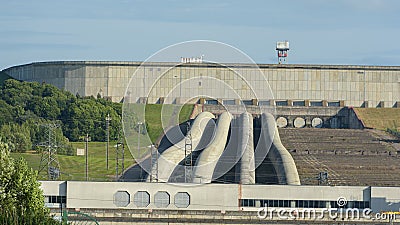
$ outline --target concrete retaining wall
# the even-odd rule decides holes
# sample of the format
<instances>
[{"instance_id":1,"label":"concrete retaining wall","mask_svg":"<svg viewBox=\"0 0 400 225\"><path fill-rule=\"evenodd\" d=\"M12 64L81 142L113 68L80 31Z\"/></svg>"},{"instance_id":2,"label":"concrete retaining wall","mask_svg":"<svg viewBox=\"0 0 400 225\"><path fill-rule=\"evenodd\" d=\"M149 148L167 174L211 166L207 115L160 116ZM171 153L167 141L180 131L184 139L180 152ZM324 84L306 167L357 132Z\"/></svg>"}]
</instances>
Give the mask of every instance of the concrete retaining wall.
<instances>
[{"instance_id":1,"label":"concrete retaining wall","mask_svg":"<svg viewBox=\"0 0 400 225\"><path fill-rule=\"evenodd\" d=\"M394 107L400 99L400 67L366 66L339 66L317 65L276 65L260 64L259 67L272 88L273 97L277 102L290 100L290 104L296 105L303 101L311 102L315 101L336 102L344 101L345 106L357 106L374 107L378 106ZM34 81L50 83L58 87L84 96L97 95L108 97L115 101L121 101L124 97L126 86L141 62L95 62L83 61L81 62L50 62L34 63L12 67L4 70L4 72L17 79L28 81ZM235 78L237 72L248 82L257 84L257 81L261 79L257 74L257 70L246 64L229 64L235 71L225 67L213 64L205 64L149 63L138 71L134 81L137 87L131 95L143 97L150 103L155 103L165 96L179 83L195 77L203 77L210 76L232 86L244 100L252 101L255 97L246 85L245 81ZM199 82L192 83L179 90L180 95L175 97L172 101L182 103L188 101L188 96L202 89L206 92L218 96L227 102L232 101L238 97L234 96L227 96L223 89L215 85L206 85ZM158 76L162 76L160 80L154 84L148 82ZM254 89L262 90L267 88L255 86ZM150 91L150 95L145 94ZM260 99L261 103L264 99Z\"/></svg>"}]
</instances>

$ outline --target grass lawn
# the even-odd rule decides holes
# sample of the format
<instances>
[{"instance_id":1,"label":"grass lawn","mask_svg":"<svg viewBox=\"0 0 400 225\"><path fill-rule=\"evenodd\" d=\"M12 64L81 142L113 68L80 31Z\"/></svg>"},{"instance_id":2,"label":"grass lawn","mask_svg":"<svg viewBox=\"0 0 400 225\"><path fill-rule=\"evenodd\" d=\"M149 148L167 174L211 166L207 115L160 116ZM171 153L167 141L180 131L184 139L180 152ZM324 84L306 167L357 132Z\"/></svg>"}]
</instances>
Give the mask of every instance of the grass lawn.
<instances>
[{"instance_id":1,"label":"grass lawn","mask_svg":"<svg viewBox=\"0 0 400 225\"><path fill-rule=\"evenodd\" d=\"M115 179L116 169L116 147L115 149L116 142L110 142L109 153L109 169L106 168L106 142L89 142L88 149L89 149L88 160L89 180L94 181L111 181ZM85 180L85 156L72 156L58 155L58 157L62 174L60 180ZM15 158L24 157L29 166L35 170L39 169L41 159L41 155L36 153L10 153ZM134 160L127 148L125 148L125 169L134 164ZM77 142L72 144L75 148L85 148L85 142ZM39 179L46 180L46 171L44 171L39 174ZM121 168L119 168L119 172L121 175Z\"/></svg>"},{"instance_id":2,"label":"grass lawn","mask_svg":"<svg viewBox=\"0 0 400 225\"><path fill-rule=\"evenodd\" d=\"M174 117L178 112L179 124L187 120L188 120L193 110L194 105L184 105L180 109L178 105L158 104L147 104L145 110L145 120L147 124L148 128L148 133L152 142L155 143L155 142L163 132L163 123L166 128L170 125L176 125L175 121L170 121L170 119ZM161 117L161 113L163 113L163 118Z\"/></svg>"},{"instance_id":3,"label":"grass lawn","mask_svg":"<svg viewBox=\"0 0 400 225\"><path fill-rule=\"evenodd\" d=\"M357 113L366 126L369 127L384 130L388 129L387 128L400 130L400 108L354 108L354 109Z\"/></svg>"}]
</instances>

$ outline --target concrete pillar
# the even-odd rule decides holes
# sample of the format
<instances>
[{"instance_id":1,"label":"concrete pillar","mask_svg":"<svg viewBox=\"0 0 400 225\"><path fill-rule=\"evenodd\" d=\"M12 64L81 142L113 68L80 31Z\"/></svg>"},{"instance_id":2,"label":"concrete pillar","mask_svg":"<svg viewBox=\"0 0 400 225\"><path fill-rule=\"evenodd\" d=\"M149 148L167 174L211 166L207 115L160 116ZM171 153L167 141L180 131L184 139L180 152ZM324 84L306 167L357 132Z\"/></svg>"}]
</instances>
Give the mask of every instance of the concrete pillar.
<instances>
[{"instance_id":1,"label":"concrete pillar","mask_svg":"<svg viewBox=\"0 0 400 225\"><path fill-rule=\"evenodd\" d=\"M397 101L394 105L395 108L400 108L400 101Z\"/></svg>"},{"instance_id":2,"label":"concrete pillar","mask_svg":"<svg viewBox=\"0 0 400 225\"><path fill-rule=\"evenodd\" d=\"M290 115L287 119L287 127L293 128L294 126L294 120L295 118L291 116Z\"/></svg>"},{"instance_id":3,"label":"concrete pillar","mask_svg":"<svg viewBox=\"0 0 400 225\"><path fill-rule=\"evenodd\" d=\"M235 105L241 105L241 100L239 99L235 99Z\"/></svg>"},{"instance_id":4,"label":"concrete pillar","mask_svg":"<svg viewBox=\"0 0 400 225\"><path fill-rule=\"evenodd\" d=\"M305 120L305 127L311 127L312 125L312 119L310 117L306 117Z\"/></svg>"},{"instance_id":5,"label":"concrete pillar","mask_svg":"<svg viewBox=\"0 0 400 225\"><path fill-rule=\"evenodd\" d=\"M362 105L363 108L369 108L370 106L370 102L368 101L364 101Z\"/></svg>"},{"instance_id":6,"label":"concrete pillar","mask_svg":"<svg viewBox=\"0 0 400 225\"><path fill-rule=\"evenodd\" d=\"M287 100L287 106L293 106L293 100Z\"/></svg>"},{"instance_id":7,"label":"concrete pillar","mask_svg":"<svg viewBox=\"0 0 400 225\"><path fill-rule=\"evenodd\" d=\"M305 107L309 107L310 105L310 100L305 100Z\"/></svg>"},{"instance_id":8,"label":"concrete pillar","mask_svg":"<svg viewBox=\"0 0 400 225\"><path fill-rule=\"evenodd\" d=\"M328 107L328 101L326 100L322 100L322 106L324 107Z\"/></svg>"},{"instance_id":9,"label":"concrete pillar","mask_svg":"<svg viewBox=\"0 0 400 225\"><path fill-rule=\"evenodd\" d=\"M340 100L339 102L339 106L342 107L346 106L345 105L345 101L344 100Z\"/></svg>"},{"instance_id":10,"label":"concrete pillar","mask_svg":"<svg viewBox=\"0 0 400 225\"><path fill-rule=\"evenodd\" d=\"M258 104L258 99L252 99L252 105L257 106Z\"/></svg>"},{"instance_id":11,"label":"concrete pillar","mask_svg":"<svg viewBox=\"0 0 400 225\"><path fill-rule=\"evenodd\" d=\"M159 104L164 104L165 98L164 97L160 97L158 103Z\"/></svg>"},{"instance_id":12,"label":"concrete pillar","mask_svg":"<svg viewBox=\"0 0 400 225\"><path fill-rule=\"evenodd\" d=\"M275 100L271 99L270 102L270 106L276 106Z\"/></svg>"},{"instance_id":13,"label":"concrete pillar","mask_svg":"<svg viewBox=\"0 0 400 225\"><path fill-rule=\"evenodd\" d=\"M223 105L223 99L217 99L218 105Z\"/></svg>"},{"instance_id":14,"label":"concrete pillar","mask_svg":"<svg viewBox=\"0 0 400 225\"><path fill-rule=\"evenodd\" d=\"M384 101L380 101L378 107L381 108L385 108L385 102Z\"/></svg>"},{"instance_id":15,"label":"concrete pillar","mask_svg":"<svg viewBox=\"0 0 400 225\"><path fill-rule=\"evenodd\" d=\"M147 99L148 101L147 97L140 97L139 100L139 104L147 104Z\"/></svg>"},{"instance_id":16,"label":"concrete pillar","mask_svg":"<svg viewBox=\"0 0 400 225\"><path fill-rule=\"evenodd\" d=\"M290 207L292 208L296 208L296 201L295 200L291 200L290 203Z\"/></svg>"}]
</instances>

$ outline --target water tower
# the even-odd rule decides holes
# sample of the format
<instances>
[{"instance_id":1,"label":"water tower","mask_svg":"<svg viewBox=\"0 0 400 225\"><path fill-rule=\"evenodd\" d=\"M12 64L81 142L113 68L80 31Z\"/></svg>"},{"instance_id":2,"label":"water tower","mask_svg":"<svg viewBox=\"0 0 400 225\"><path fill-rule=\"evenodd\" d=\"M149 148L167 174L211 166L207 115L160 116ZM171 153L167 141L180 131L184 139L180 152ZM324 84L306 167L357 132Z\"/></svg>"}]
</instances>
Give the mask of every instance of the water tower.
<instances>
[{"instance_id":1,"label":"water tower","mask_svg":"<svg viewBox=\"0 0 400 225\"><path fill-rule=\"evenodd\" d=\"M276 48L278 55L278 63L281 64L284 62L286 62L286 59L288 55L289 47L289 42L287 41L276 42Z\"/></svg>"}]
</instances>

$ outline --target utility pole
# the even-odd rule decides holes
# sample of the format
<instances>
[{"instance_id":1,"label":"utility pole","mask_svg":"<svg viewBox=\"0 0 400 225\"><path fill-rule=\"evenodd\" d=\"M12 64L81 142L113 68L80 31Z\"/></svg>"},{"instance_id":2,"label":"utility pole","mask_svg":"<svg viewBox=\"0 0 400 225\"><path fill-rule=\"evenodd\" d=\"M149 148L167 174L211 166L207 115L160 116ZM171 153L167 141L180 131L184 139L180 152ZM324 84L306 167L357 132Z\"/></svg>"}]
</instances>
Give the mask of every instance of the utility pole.
<instances>
[{"instance_id":1,"label":"utility pole","mask_svg":"<svg viewBox=\"0 0 400 225\"><path fill-rule=\"evenodd\" d=\"M89 135L87 134L85 138L85 171L86 181L88 181L88 147Z\"/></svg>"},{"instance_id":2,"label":"utility pole","mask_svg":"<svg viewBox=\"0 0 400 225\"><path fill-rule=\"evenodd\" d=\"M109 124L111 120L111 118L109 114L108 114L106 118L106 132L107 132L106 136L107 140L106 149L106 165L108 171L109 169Z\"/></svg>"},{"instance_id":3,"label":"utility pole","mask_svg":"<svg viewBox=\"0 0 400 225\"><path fill-rule=\"evenodd\" d=\"M122 146L122 174L124 171L124 151L125 153L124 146L125 146L123 141L121 142Z\"/></svg>"},{"instance_id":4,"label":"utility pole","mask_svg":"<svg viewBox=\"0 0 400 225\"><path fill-rule=\"evenodd\" d=\"M137 156L135 160L136 160L136 163L139 163L139 160L141 156L140 151L140 139L141 129L141 125L143 124L142 122L138 122L138 144L137 149L138 147L138 152ZM142 179L142 169L140 169L140 179Z\"/></svg>"}]
</instances>

